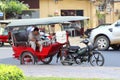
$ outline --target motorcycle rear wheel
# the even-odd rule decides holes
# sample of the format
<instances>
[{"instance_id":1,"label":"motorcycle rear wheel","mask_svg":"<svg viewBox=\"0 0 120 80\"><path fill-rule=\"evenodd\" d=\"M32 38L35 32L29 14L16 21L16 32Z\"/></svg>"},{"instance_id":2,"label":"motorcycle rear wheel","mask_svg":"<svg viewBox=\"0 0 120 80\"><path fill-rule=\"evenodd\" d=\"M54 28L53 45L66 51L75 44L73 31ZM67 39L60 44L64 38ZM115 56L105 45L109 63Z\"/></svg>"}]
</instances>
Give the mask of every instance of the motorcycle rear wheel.
<instances>
[{"instance_id":1,"label":"motorcycle rear wheel","mask_svg":"<svg viewBox=\"0 0 120 80\"><path fill-rule=\"evenodd\" d=\"M82 63L81 58L77 57L75 60L76 64L80 64L79 65Z\"/></svg>"},{"instance_id":2,"label":"motorcycle rear wheel","mask_svg":"<svg viewBox=\"0 0 120 80\"><path fill-rule=\"evenodd\" d=\"M90 58L90 64L93 66L103 66L104 64L104 59L103 55L99 52L93 52L92 56Z\"/></svg>"},{"instance_id":3,"label":"motorcycle rear wheel","mask_svg":"<svg viewBox=\"0 0 120 80\"><path fill-rule=\"evenodd\" d=\"M64 65L73 65L73 63L69 62L68 56L66 55L62 55L60 59L60 60L63 66Z\"/></svg>"}]
</instances>

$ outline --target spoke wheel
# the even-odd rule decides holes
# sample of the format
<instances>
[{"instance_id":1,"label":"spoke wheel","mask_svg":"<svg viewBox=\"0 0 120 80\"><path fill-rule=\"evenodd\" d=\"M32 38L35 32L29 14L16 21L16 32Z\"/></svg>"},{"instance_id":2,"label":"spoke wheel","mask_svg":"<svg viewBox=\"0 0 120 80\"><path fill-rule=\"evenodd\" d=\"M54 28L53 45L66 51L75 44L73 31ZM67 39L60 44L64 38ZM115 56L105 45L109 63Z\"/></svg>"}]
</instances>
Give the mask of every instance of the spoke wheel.
<instances>
[{"instance_id":1,"label":"spoke wheel","mask_svg":"<svg viewBox=\"0 0 120 80\"><path fill-rule=\"evenodd\" d=\"M60 58L60 60L63 66L64 65L73 65L73 63L71 62L73 62L72 58L71 58L65 53L63 53Z\"/></svg>"},{"instance_id":2,"label":"spoke wheel","mask_svg":"<svg viewBox=\"0 0 120 80\"><path fill-rule=\"evenodd\" d=\"M107 37L103 36L98 36L100 37L97 37L95 41L95 45L99 46L98 47L98 50L107 50L109 47L109 41Z\"/></svg>"},{"instance_id":3,"label":"spoke wheel","mask_svg":"<svg viewBox=\"0 0 120 80\"><path fill-rule=\"evenodd\" d=\"M0 42L0 47L1 47L5 44L3 42Z\"/></svg>"},{"instance_id":4,"label":"spoke wheel","mask_svg":"<svg viewBox=\"0 0 120 80\"><path fill-rule=\"evenodd\" d=\"M40 60L44 63L42 64L50 64L53 58L53 56L48 57Z\"/></svg>"},{"instance_id":5,"label":"spoke wheel","mask_svg":"<svg viewBox=\"0 0 120 80\"><path fill-rule=\"evenodd\" d=\"M93 66L103 66L104 64L104 58L102 54L98 52L94 52L92 56L90 58L90 64Z\"/></svg>"},{"instance_id":6,"label":"spoke wheel","mask_svg":"<svg viewBox=\"0 0 120 80\"><path fill-rule=\"evenodd\" d=\"M75 60L77 64L81 64L82 62L80 57L77 57Z\"/></svg>"},{"instance_id":7,"label":"spoke wheel","mask_svg":"<svg viewBox=\"0 0 120 80\"><path fill-rule=\"evenodd\" d=\"M24 52L21 57L20 60L21 65L22 64L29 65L35 64L35 59L33 55L29 52Z\"/></svg>"}]
</instances>

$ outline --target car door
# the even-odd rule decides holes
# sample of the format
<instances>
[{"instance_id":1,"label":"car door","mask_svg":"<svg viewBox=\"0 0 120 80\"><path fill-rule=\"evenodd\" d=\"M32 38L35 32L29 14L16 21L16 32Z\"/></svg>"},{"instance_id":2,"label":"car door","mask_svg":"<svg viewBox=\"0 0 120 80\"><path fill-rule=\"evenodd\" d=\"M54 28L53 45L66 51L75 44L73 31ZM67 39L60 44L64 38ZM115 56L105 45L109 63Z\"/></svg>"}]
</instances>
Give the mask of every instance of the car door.
<instances>
[{"instance_id":1,"label":"car door","mask_svg":"<svg viewBox=\"0 0 120 80\"><path fill-rule=\"evenodd\" d=\"M111 27L113 27L113 33L112 31L113 36L112 36L115 42L116 40L116 43L120 43L120 21L119 21Z\"/></svg>"}]
</instances>

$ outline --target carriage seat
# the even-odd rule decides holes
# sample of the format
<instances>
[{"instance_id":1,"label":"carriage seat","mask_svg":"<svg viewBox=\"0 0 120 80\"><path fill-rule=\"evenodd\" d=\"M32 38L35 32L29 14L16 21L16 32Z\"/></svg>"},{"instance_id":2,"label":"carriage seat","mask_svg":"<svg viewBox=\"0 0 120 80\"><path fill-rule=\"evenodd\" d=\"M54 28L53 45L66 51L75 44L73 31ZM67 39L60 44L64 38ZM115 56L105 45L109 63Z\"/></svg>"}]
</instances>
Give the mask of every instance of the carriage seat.
<instances>
[{"instance_id":1,"label":"carriage seat","mask_svg":"<svg viewBox=\"0 0 120 80\"><path fill-rule=\"evenodd\" d=\"M29 45L28 40L28 34L26 30L24 30L17 32L13 33L15 46L28 46Z\"/></svg>"},{"instance_id":2,"label":"carriage seat","mask_svg":"<svg viewBox=\"0 0 120 80\"><path fill-rule=\"evenodd\" d=\"M80 50L80 47L78 46L71 46L68 48L70 53L74 53L78 51L79 48Z\"/></svg>"}]
</instances>

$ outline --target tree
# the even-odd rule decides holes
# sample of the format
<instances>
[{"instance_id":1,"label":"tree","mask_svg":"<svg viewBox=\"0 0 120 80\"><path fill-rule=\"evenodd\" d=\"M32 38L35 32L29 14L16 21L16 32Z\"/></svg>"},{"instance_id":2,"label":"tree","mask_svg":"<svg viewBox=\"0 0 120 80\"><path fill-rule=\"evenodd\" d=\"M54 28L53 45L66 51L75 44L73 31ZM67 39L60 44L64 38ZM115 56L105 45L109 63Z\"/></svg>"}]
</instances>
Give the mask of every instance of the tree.
<instances>
[{"instance_id":1,"label":"tree","mask_svg":"<svg viewBox=\"0 0 120 80\"><path fill-rule=\"evenodd\" d=\"M113 10L114 4L114 0L96 0L94 3L96 7L96 15L98 19L98 24L101 24L105 23L105 20L106 14L112 13L110 12L115 10Z\"/></svg>"},{"instance_id":2,"label":"tree","mask_svg":"<svg viewBox=\"0 0 120 80\"><path fill-rule=\"evenodd\" d=\"M4 13L4 19L6 19L6 17L14 17L22 13L23 10L25 10L29 9L29 6L25 4L23 4L23 3L16 0L0 0L0 11Z\"/></svg>"},{"instance_id":3,"label":"tree","mask_svg":"<svg viewBox=\"0 0 120 80\"><path fill-rule=\"evenodd\" d=\"M98 22L99 26L100 24L104 24L105 22L105 14L102 14L98 11L96 11L96 13L98 20Z\"/></svg>"}]
</instances>

